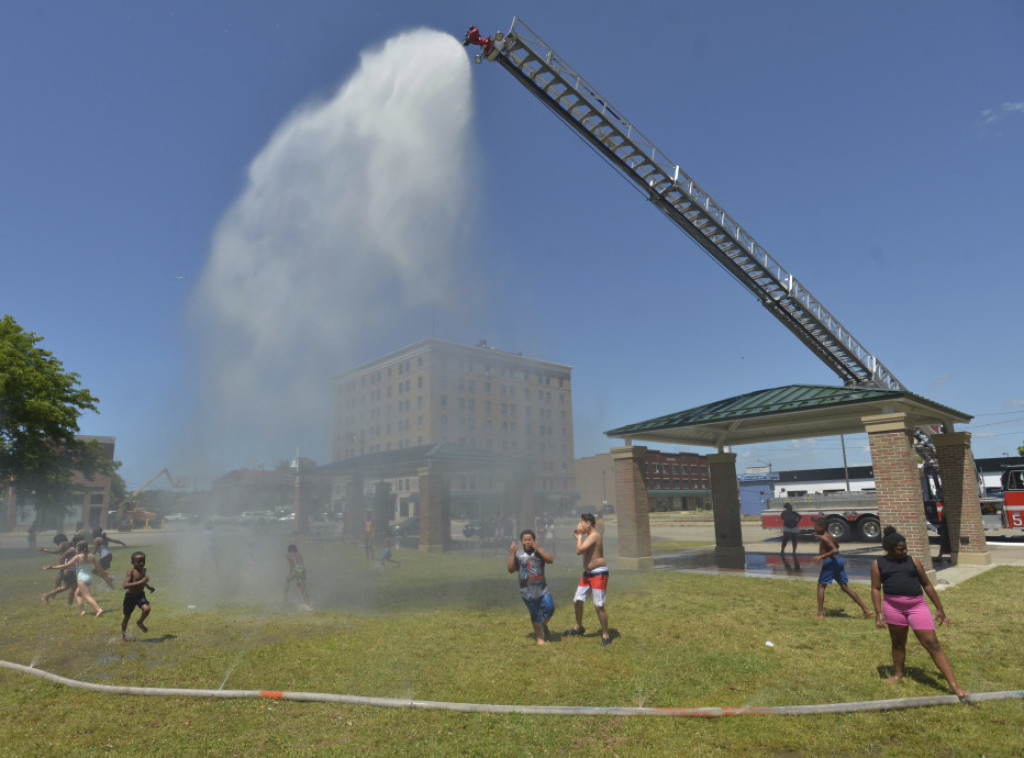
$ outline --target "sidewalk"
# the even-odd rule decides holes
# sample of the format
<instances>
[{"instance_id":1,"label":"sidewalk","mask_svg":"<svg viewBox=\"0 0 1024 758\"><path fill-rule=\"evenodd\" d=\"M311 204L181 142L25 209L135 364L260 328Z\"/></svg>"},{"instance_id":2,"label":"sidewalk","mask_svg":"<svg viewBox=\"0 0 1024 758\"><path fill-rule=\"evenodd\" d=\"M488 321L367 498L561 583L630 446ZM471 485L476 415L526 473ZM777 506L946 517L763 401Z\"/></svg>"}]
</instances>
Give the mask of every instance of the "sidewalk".
<instances>
[{"instance_id":1,"label":"sidewalk","mask_svg":"<svg viewBox=\"0 0 1024 758\"><path fill-rule=\"evenodd\" d=\"M790 551L784 559L779 552L781 538L777 532L764 530L760 525L743 524L743 537L747 567L743 570L718 568L714 560L714 528L712 522L683 525L652 525L652 545L656 569L683 572L737 574L764 577L816 581L819 566L812 560L816 552L811 540L803 537L798 548L798 558L795 565ZM1000 540L986 543L993 562L986 566L926 562L925 567L936 571L935 585L939 590L953 586L979 575L996 566L1005 565L1024 567L1024 541L1009 542ZM842 552L850 579L855 582L869 582L871 565L883 552L880 543L849 542L842 545ZM606 555L613 566L618 555L616 524L610 523L605 532ZM691 548L670 553L658 550L659 542L704 541L710 543L708 547ZM931 545L932 554L937 553L938 545Z\"/></svg>"}]
</instances>

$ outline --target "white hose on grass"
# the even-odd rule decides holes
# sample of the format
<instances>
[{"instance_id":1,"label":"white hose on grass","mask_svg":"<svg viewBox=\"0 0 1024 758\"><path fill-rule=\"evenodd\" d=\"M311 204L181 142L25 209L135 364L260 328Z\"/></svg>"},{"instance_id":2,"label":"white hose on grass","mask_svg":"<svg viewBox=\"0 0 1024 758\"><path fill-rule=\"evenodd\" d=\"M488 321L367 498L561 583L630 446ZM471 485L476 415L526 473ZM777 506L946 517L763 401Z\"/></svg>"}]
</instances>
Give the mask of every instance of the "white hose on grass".
<instances>
[{"instance_id":1,"label":"white hose on grass","mask_svg":"<svg viewBox=\"0 0 1024 758\"><path fill-rule=\"evenodd\" d=\"M513 705L462 703L305 692L139 687L96 684L67 678L35 668L0 660L1 667L43 678L70 687L108 694L216 698L223 699L263 699L329 703L423 710L437 710L470 713L584 716L604 715L621 716L685 716L706 718L747 715L809 715L896 710L960 703L956 695L949 695L829 704L725 708L710 707L696 708L660 708L638 707ZM1024 699L1024 690L971 694L968 703L994 700Z\"/></svg>"}]
</instances>

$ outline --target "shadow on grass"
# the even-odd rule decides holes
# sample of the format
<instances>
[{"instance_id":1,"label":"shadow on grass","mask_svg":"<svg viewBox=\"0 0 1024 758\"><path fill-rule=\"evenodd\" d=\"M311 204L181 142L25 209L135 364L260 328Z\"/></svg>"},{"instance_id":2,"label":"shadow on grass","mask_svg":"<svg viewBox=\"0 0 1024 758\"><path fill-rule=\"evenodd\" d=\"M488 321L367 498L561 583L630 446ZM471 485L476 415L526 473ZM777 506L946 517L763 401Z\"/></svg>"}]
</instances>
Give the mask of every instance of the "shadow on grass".
<instances>
[{"instance_id":1,"label":"shadow on grass","mask_svg":"<svg viewBox=\"0 0 1024 758\"><path fill-rule=\"evenodd\" d=\"M919 667L911 666L905 666L904 671L904 679L909 679L919 684L938 691L944 694L949 694L950 690L944 679L940 680L932 674ZM887 679L894 675L895 671L893 666L879 665L877 669L880 679ZM899 685L899 682L895 682L894 685Z\"/></svg>"},{"instance_id":2,"label":"shadow on grass","mask_svg":"<svg viewBox=\"0 0 1024 758\"><path fill-rule=\"evenodd\" d=\"M177 639L177 635L169 634L164 634L159 637L149 638L136 638L131 641L146 644L159 644L171 640Z\"/></svg>"},{"instance_id":3,"label":"shadow on grass","mask_svg":"<svg viewBox=\"0 0 1024 758\"><path fill-rule=\"evenodd\" d=\"M860 621L864 619L859 611L856 614L852 615L845 609L824 609L824 616L827 618L842 618Z\"/></svg>"}]
</instances>

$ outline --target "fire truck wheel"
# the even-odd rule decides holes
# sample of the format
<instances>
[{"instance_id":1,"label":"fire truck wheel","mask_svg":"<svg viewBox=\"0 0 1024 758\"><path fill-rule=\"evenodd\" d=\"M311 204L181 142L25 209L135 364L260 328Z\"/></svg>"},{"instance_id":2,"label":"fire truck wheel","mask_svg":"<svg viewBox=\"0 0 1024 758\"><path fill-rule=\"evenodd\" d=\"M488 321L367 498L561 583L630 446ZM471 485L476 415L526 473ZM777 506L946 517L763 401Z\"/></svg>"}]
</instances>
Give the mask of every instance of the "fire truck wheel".
<instances>
[{"instance_id":1,"label":"fire truck wheel","mask_svg":"<svg viewBox=\"0 0 1024 758\"><path fill-rule=\"evenodd\" d=\"M857 530L860 540L868 542L875 542L879 541L881 534L881 529L879 521L875 518L871 517L863 517L857 524Z\"/></svg>"},{"instance_id":2,"label":"fire truck wheel","mask_svg":"<svg viewBox=\"0 0 1024 758\"><path fill-rule=\"evenodd\" d=\"M840 517L833 517L828 520L827 525L828 532L835 538L837 542L841 542L850 538L852 531L847 521Z\"/></svg>"}]
</instances>

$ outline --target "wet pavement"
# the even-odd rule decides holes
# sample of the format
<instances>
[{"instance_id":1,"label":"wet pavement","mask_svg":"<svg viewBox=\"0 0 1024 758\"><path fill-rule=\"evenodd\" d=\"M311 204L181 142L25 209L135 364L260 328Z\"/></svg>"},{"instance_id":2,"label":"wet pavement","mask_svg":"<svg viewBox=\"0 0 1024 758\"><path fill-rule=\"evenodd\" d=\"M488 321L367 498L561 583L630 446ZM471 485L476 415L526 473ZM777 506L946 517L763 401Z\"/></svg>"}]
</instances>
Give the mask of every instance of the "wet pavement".
<instances>
[{"instance_id":1,"label":"wet pavement","mask_svg":"<svg viewBox=\"0 0 1024 758\"><path fill-rule=\"evenodd\" d=\"M743 524L744 559L743 568L717 565L714 548L710 546L686 549L671 553L659 552L658 541L714 540L713 524L693 524L684 526L652 526L652 543L656 570L802 580L816 583L821 565L813 561L816 551L815 541L806 537L801 540L795 561L790 550L785 556L780 555L781 538L775 530L764 531L759 525ZM930 555L926 567L936 571L934 582L938 589L952 586L984 572L997 565L1024 566L1024 537L1017 531L1011 540L1001 535L986 542L992 562L985 566L953 565L946 561L935 561ZM851 542L842 543L842 554L849 580L855 583L869 583L871 566L875 559L883 554L880 543ZM938 552L937 540L931 546L932 556ZM617 555L614 546L609 554Z\"/></svg>"},{"instance_id":2,"label":"wet pavement","mask_svg":"<svg viewBox=\"0 0 1024 758\"><path fill-rule=\"evenodd\" d=\"M745 549L745 568L723 568L718 565L713 548L700 548L681 552L677 554L655 557L655 570L716 574L727 574L817 581L821 565L813 560L814 554L799 554L795 557L790 553L781 556L778 552L767 552L749 548ZM842 555L850 582L869 582L872 562L882 553L876 548L845 549Z\"/></svg>"}]
</instances>

